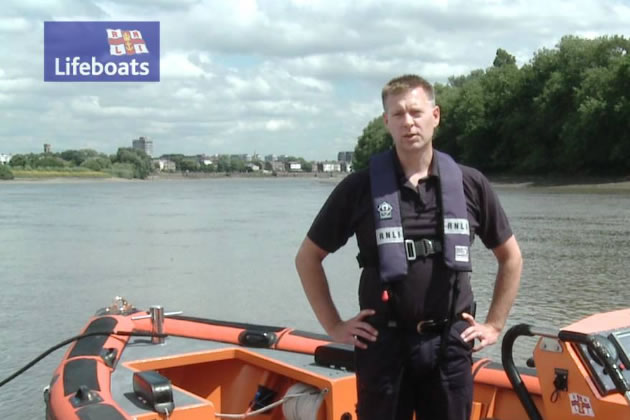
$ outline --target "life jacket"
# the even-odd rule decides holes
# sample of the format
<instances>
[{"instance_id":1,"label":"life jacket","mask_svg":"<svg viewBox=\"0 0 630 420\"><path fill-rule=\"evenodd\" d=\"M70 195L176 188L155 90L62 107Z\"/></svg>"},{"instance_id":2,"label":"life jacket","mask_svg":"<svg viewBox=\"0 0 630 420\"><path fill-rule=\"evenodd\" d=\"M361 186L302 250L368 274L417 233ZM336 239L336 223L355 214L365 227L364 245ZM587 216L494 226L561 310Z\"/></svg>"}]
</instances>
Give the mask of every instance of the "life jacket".
<instances>
[{"instance_id":1,"label":"life jacket","mask_svg":"<svg viewBox=\"0 0 630 420\"><path fill-rule=\"evenodd\" d=\"M400 210L400 192L394 164L394 149L373 156L370 160L370 178L373 203L376 239L379 258L379 266L381 281L386 284L404 279L408 272L408 258ZM437 165L439 181L438 201L440 206L443 224L437 228L441 235L443 260L447 267L456 272L472 272L470 257L470 230L466 207L461 169L450 156L434 149L433 165Z\"/></svg>"}]
</instances>

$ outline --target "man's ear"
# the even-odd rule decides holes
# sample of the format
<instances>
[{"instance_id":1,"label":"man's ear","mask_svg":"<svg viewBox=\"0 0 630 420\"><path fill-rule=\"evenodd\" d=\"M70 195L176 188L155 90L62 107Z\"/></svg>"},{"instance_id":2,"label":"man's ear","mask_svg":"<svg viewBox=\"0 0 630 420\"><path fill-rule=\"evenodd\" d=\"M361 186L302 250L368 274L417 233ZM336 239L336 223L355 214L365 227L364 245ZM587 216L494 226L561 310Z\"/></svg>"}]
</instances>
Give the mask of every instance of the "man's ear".
<instances>
[{"instance_id":1,"label":"man's ear","mask_svg":"<svg viewBox=\"0 0 630 420\"><path fill-rule=\"evenodd\" d=\"M440 108L437 104L433 109L432 113L433 113L434 120L435 122L434 127L436 127L438 126L440 122L441 112Z\"/></svg>"}]
</instances>

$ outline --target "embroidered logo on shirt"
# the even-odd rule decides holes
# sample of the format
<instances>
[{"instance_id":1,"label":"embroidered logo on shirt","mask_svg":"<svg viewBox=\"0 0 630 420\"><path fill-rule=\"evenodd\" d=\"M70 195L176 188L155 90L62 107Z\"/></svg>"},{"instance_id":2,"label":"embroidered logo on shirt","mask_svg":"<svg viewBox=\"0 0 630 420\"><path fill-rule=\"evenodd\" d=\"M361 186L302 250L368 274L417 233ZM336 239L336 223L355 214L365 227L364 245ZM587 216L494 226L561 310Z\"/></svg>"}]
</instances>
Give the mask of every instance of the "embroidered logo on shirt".
<instances>
[{"instance_id":1,"label":"embroidered logo on shirt","mask_svg":"<svg viewBox=\"0 0 630 420\"><path fill-rule=\"evenodd\" d=\"M392 212L393 208L390 204L385 201L382 202L382 203L377 206L377 211L379 212L379 216L381 220L390 219L392 218Z\"/></svg>"}]
</instances>

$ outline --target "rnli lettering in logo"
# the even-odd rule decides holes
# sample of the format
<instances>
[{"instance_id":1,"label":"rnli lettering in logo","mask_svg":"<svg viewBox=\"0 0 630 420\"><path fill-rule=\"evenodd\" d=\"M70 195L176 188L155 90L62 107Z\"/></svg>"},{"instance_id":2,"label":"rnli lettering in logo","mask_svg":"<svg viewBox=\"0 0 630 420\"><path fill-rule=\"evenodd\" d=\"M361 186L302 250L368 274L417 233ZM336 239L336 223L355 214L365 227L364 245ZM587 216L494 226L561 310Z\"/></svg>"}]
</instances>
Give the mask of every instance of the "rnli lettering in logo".
<instances>
[{"instance_id":1,"label":"rnli lettering in logo","mask_svg":"<svg viewBox=\"0 0 630 420\"><path fill-rule=\"evenodd\" d=\"M85 81L160 81L159 56L159 22L44 22L44 81L66 81L70 82Z\"/></svg>"},{"instance_id":2,"label":"rnli lettering in logo","mask_svg":"<svg viewBox=\"0 0 630 420\"><path fill-rule=\"evenodd\" d=\"M107 35L110 48L110 54L118 56L123 55L144 54L149 53L144 40L140 31L136 30L126 31L128 30L114 29L107 29Z\"/></svg>"},{"instance_id":3,"label":"rnli lettering in logo","mask_svg":"<svg viewBox=\"0 0 630 420\"><path fill-rule=\"evenodd\" d=\"M376 230L376 241L378 245L389 243L404 243L403 231L402 227L390 227L388 228L381 228Z\"/></svg>"},{"instance_id":4,"label":"rnli lettering in logo","mask_svg":"<svg viewBox=\"0 0 630 420\"><path fill-rule=\"evenodd\" d=\"M379 214L380 220L384 220L393 218L392 217L392 212L393 208L390 204L385 201L384 201L376 207Z\"/></svg>"},{"instance_id":5,"label":"rnli lettering in logo","mask_svg":"<svg viewBox=\"0 0 630 420\"><path fill-rule=\"evenodd\" d=\"M469 222L467 219L449 218L445 218L444 223L444 234L456 234L469 235Z\"/></svg>"},{"instance_id":6,"label":"rnli lettering in logo","mask_svg":"<svg viewBox=\"0 0 630 420\"><path fill-rule=\"evenodd\" d=\"M582 416L596 417L595 416L592 405L588 396L581 395L576 393L570 393L569 396L572 414Z\"/></svg>"}]
</instances>

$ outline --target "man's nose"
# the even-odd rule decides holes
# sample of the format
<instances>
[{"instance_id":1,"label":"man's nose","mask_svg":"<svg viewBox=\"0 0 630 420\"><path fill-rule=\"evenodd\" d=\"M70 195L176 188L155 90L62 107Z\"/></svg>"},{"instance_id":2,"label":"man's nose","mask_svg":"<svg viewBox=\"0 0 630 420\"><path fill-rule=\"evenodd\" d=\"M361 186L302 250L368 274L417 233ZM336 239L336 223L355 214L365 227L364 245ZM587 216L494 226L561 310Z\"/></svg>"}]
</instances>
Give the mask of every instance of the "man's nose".
<instances>
[{"instance_id":1,"label":"man's nose","mask_svg":"<svg viewBox=\"0 0 630 420\"><path fill-rule=\"evenodd\" d=\"M410 126L413 125L413 119L409 113L405 113L404 116L403 120L403 124L406 126Z\"/></svg>"}]
</instances>

